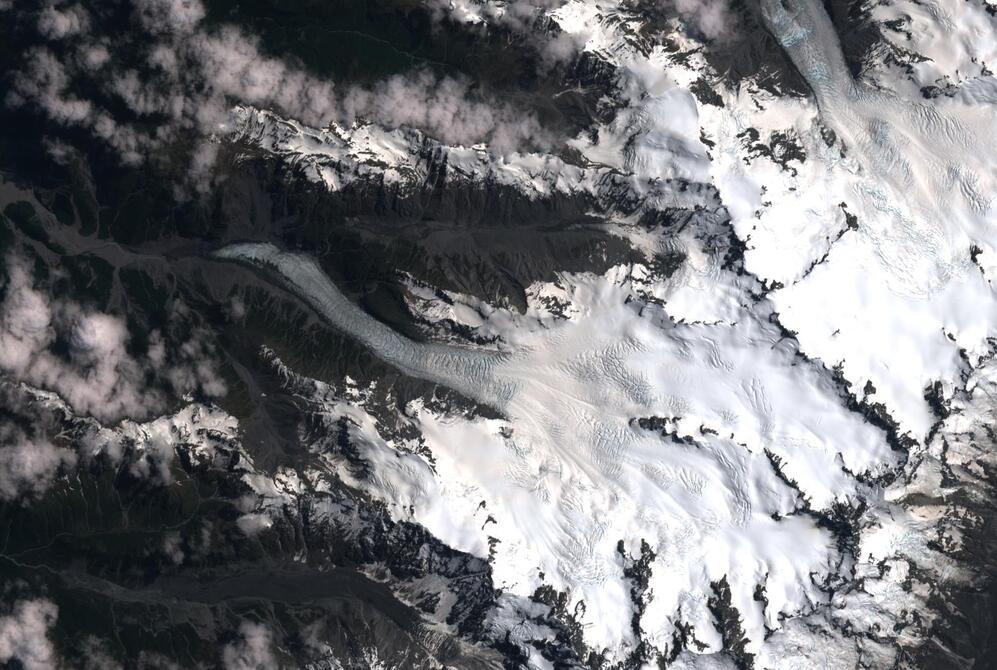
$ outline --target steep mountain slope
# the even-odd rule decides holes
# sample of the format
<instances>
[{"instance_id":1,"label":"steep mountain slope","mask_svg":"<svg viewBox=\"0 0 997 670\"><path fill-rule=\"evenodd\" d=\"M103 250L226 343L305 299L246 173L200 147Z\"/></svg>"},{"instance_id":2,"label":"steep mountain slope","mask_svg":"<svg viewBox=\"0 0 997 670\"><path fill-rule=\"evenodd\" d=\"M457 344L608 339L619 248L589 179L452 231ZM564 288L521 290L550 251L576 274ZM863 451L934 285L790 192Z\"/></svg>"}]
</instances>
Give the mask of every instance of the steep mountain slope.
<instances>
[{"instance_id":1,"label":"steep mountain slope","mask_svg":"<svg viewBox=\"0 0 997 670\"><path fill-rule=\"evenodd\" d=\"M6 523L0 661L17 667L780 668L986 667L993 645L993 423L997 234L992 204L997 193L993 6L972 0L919 3L715 2L472 2L304 3L126 0L104 5L0 2L7 27L0 233L5 265L0 296L0 512Z\"/></svg>"}]
</instances>

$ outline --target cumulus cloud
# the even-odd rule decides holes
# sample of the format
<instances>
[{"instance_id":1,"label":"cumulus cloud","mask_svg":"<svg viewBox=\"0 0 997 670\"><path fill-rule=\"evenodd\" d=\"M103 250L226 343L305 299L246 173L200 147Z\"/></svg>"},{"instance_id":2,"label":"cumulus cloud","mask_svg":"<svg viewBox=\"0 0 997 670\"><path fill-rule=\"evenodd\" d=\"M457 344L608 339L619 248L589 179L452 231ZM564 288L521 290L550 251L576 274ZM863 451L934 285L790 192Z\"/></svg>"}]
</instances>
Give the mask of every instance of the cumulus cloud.
<instances>
[{"instance_id":1,"label":"cumulus cloud","mask_svg":"<svg viewBox=\"0 0 997 670\"><path fill-rule=\"evenodd\" d=\"M143 26L150 31L160 33L175 33L190 34L205 17L205 10L200 0L135 0L134 4L138 16Z\"/></svg>"},{"instance_id":2,"label":"cumulus cloud","mask_svg":"<svg viewBox=\"0 0 997 670\"><path fill-rule=\"evenodd\" d=\"M33 402L25 387L0 379L0 502L37 497L45 493L63 473L71 471L77 463L77 455L75 449L59 446L62 436L59 426L61 417L55 412L41 404Z\"/></svg>"},{"instance_id":3,"label":"cumulus cloud","mask_svg":"<svg viewBox=\"0 0 997 670\"><path fill-rule=\"evenodd\" d=\"M26 100L31 100L40 106L54 121L67 125L76 125L88 122L94 112L90 102L79 98L69 92L70 76L66 68L50 49L43 47L36 47L28 51L26 69L15 76L13 89L8 92L7 99L8 103L17 105Z\"/></svg>"},{"instance_id":4,"label":"cumulus cloud","mask_svg":"<svg viewBox=\"0 0 997 670\"><path fill-rule=\"evenodd\" d=\"M545 146L549 141L534 116L479 93L464 79L434 76L426 70L392 78L367 88L347 87L337 91L333 84L264 52L257 38L234 26L208 27L204 23L205 9L199 0L131 0L136 31L125 37L98 35L99 21L91 20L81 9L57 10L50 6L38 12L38 32L74 46L57 52L44 45L29 50L7 96L8 105L35 105L60 124L87 128L117 151L126 163L136 163L156 154L167 144L192 137L199 138L192 155L193 176L201 181L210 173L217 151L206 150L204 140L221 137L229 130L230 110L236 103L275 109L306 124L320 128L334 122L349 125L359 118L391 126L414 126L449 144L489 143L498 151ZM138 122L113 117L97 98L84 99L74 92L89 88L123 103L138 116ZM549 56L560 59L570 52L572 40L562 37L553 41ZM142 60L115 57L118 43L143 54ZM527 11L510 6L505 21L526 22Z\"/></svg>"},{"instance_id":5,"label":"cumulus cloud","mask_svg":"<svg viewBox=\"0 0 997 670\"><path fill-rule=\"evenodd\" d=\"M127 665L123 665L117 661L110 651L114 644L109 640L103 640L91 635L85 638L79 645L79 654L74 659L75 663L72 668L82 670L136 670L181 670L180 666L161 654L144 650L140 651L133 657L128 659Z\"/></svg>"},{"instance_id":6,"label":"cumulus cloud","mask_svg":"<svg viewBox=\"0 0 997 670\"><path fill-rule=\"evenodd\" d=\"M86 70L95 71L103 67L110 59L110 52L105 44L85 44L79 51L79 58Z\"/></svg>"},{"instance_id":7,"label":"cumulus cloud","mask_svg":"<svg viewBox=\"0 0 997 670\"><path fill-rule=\"evenodd\" d=\"M124 420L114 426L103 425L92 417L80 417L52 393L0 378L0 502L13 501L26 504L43 495L61 478L86 470L109 468L155 486L168 486L173 482L178 452L187 455L182 467L229 468L232 441L237 431L238 422L221 409L196 403L187 404L174 413L143 422ZM164 536L163 553L180 563L186 551L206 551L210 543L210 528L205 528L199 538L182 540L179 534L171 533Z\"/></svg>"},{"instance_id":8,"label":"cumulus cloud","mask_svg":"<svg viewBox=\"0 0 997 670\"><path fill-rule=\"evenodd\" d=\"M272 650L272 637L268 628L264 625L250 622L243 622L239 628L240 639L223 647L222 657L223 665L226 670L271 670L279 666Z\"/></svg>"},{"instance_id":9,"label":"cumulus cloud","mask_svg":"<svg viewBox=\"0 0 997 670\"><path fill-rule=\"evenodd\" d=\"M10 614L0 617L0 663L8 663L16 660L24 670L52 670L59 665L57 656L48 634L57 617L58 609L52 602L42 599L17 601Z\"/></svg>"},{"instance_id":10,"label":"cumulus cloud","mask_svg":"<svg viewBox=\"0 0 997 670\"><path fill-rule=\"evenodd\" d=\"M510 151L528 142L539 145L546 144L546 138L536 119L530 115L518 116L509 108L485 99L476 99L467 80L448 77L439 78L428 71L424 70L404 75L396 75L370 88L353 88L345 96L342 103L344 114L349 118L372 116L379 122L390 127L411 126L425 129L446 143L471 144L478 142L488 142L494 150L502 153Z\"/></svg>"},{"instance_id":11,"label":"cumulus cloud","mask_svg":"<svg viewBox=\"0 0 997 670\"><path fill-rule=\"evenodd\" d=\"M107 650L106 642L99 639L93 636L88 636L81 644L82 670L122 670L122 667ZM146 667L140 664L138 667Z\"/></svg>"},{"instance_id":12,"label":"cumulus cloud","mask_svg":"<svg viewBox=\"0 0 997 670\"><path fill-rule=\"evenodd\" d=\"M252 537L271 527L273 522L267 515L259 513L249 513L241 515L236 521L238 528L247 536Z\"/></svg>"},{"instance_id":13,"label":"cumulus cloud","mask_svg":"<svg viewBox=\"0 0 997 670\"><path fill-rule=\"evenodd\" d=\"M179 565L183 563L185 557L180 536L178 532L171 532L164 535L162 545L162 551L175 565Z\"/></svg>"},{"instance_id":14,"label":"cumulus cloud","mask_svg":"<svg viewBox=\"0 0 997 670\"><path fill-rule=\"evenodd\" d=\"M118 317L86 309L71 301L53 298L35 285L25 263L17 257L9 256L6 263L7 279L0 308L0 372L12 378L57 393L76 411L105 421L137 416L143 417L164 409L168 398L166 394L149 383L158 379L169 383L175 393L182 394L199 389L207 395L221 396L226 390L214 367L207 342L195 329L169 356L161 333L151 333L149 354L139 359L128 352L129 333L123 321Z\"/></svg>"},{"instance_id":15,"label":"cumulus cloud","mask_svg":"<svg viewBox=\"0 0 997 670\"><path fill-rule=\"evenodd\" d=\"M503 1L487 0L479 1L457 0L427 0L426 5L437 20L447 17L457 22L499 26L511 30L519 32L527 31L542 23L546 13L565 4L565 0L519 0Z\"/></svg>"},{"instance_id":16,"label":"cumulus cloud","mask_svg":"<svg viewBox=\"0 0 997 670\"><path fill-rule=\"evenodd\" d=\"M48 47L34 47L26 53L26 67L14 77L13 86L7 93L6 100L8 105L17 106L30 102L41 108L51 120L66 126L79 126L90 129L94 134L114 148L125 163L139 163L146 152L156 144L154 138L133 127L119 125L108 112L98 107L89 100L82 99L69 90L72 79L69 68ZM85 66L90 62L99 61L102 56L98 53L84 54L79 63Z\"/></svg>"},{"instance_id":17,"label":"cumulus cloud","mask_svg":"<svg viewBox=\"0 0 997 670\"><path fill-rule=\"evenodd\" d=\"M26 434L10 426L0 425L0 499L9 501L21 498L26 495L38 496L48 489L62 470L76 466L76 455L73 451L55 446L46 440L35 440L28 438Z\"/></svg>"},{"instance_id":18,"label":"cumulus cloud","mask_svg":"<svg viewBox=\"0 0 997 670\"><path fill-rule=\"evenodd\" d=\"M290 67L282 61L262 54L257 39L232 26L225 26L215 33L200 32L182 44L200 68L204 82L221 107L227 108L229 102L237 101L259 106L274 106L293 115L307 124L320 126L336 119L337 113L335 90L331 84L311 76L299 69Z\"/></svg>"},{"instance_id":19,"label":"cumulus cloud","mask_svg":"<svg viewBox=\"0 0 997 670\"><path fill-rule=\"evenodd\" d=\"M675 0L675 7L683 17L694 25L708 38L713 39L721 36L727 32L730 20L728 6L724 0Z\"/></svg>"},{"instance_id":20,"label":"cumulus cloud","mask_svg":"<svg viewBox=\"0 0 997 670\"><path fill-rule=\"evenodd\" d=\"M173 483L173 475L171 470L176 454L176 443L172 436L156 432L146 435L137 449L125 454L130 462L127 469L134 477L166 485ZM154 424L150 428L155 428Z\"/></svg>"},{"instance_id":21,"label":"cumulus cloud","mask_svg":"<svg viewBox=\"0 0 997 670\"><path fill-rule=\"evenodd\" d=\"M495 26L517 34L527 46L536 50L540 56L543 69L568 62L576 57L589 35L563 33L551 15L552 11L565 4L565 0L514 0L510 2L490 0L479 1L457 0L426 0L426 5L436 22L446 18L458 23L477 25L484 29Z\"/></svg>"},{"instance_id":22,"label":"cumulus cloud","mask_svg":"<svg viewBox=\"0 0 997 670\"><path fill-rule=\"evenodd\" d=\"M81 7L77 5L61 10L50 5L44 8L39 15L37 26L39 33L50 40L59 40L71 35L75 35L87 31L90 26L90 18L86 11Z\"/></svg>"}]
</instances>

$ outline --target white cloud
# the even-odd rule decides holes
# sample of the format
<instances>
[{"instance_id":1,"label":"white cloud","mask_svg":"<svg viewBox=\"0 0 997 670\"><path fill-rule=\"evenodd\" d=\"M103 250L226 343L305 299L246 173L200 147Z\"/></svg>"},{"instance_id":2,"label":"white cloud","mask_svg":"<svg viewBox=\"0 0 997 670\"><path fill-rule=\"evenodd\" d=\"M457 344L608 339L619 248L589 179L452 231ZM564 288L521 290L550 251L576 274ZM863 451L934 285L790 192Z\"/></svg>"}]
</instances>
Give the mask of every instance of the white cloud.
<instances>
[{"instance_id":1,"label":"white cloud","mask_svg":"<svg viewBox=\"0 0 997 670\"><path fill-rule=\"evenodd\" d=\"M675 6L679 13L687 20L693 23L706 37L711 39L719 37L726 33L729 27L730 20L728 6L725 0L675 0Z\"/></svg>"},{"instance_id":2,"label":"white cloud","mask_svg":"<svg viewBox=\"0 0 997 670\"><path fill-rule=\"evenodd\" d=\"M166 533L163 538L162 547L163 553L176 565L182 564L185 558L181 539L179 533L175 532Z\"/></svg>"},{"instance_id":3,"label":"white cloud","mask_svg":"<svg viewBox=\"0 0 997 670\"><path fill-rule=\"evenodd\" d=\"M143 26L150 31L160 33L178 33L185 34L193 32L197 26L205 18L205 10L200 0L133 0L139 18Z\"/></svg>"},{"instance_id":4,"label":"white cloud","mask_svg":"<svg viewBox=\"0 0 997 670\"><path fill-rule=\"evenodd\" d=\"M39 33L50 40L59 40L69 36L86 32L90 26L90 17L82 7L75 5L64 10L60 10L50 5L42 10L39 16L37 26Z\"/></svg>"},{"instance_id":5,"label":"white cloud","mask_svg":"<svg viewBox=\"0 0 997 670\"><path fill-rule=\"evenodd\" d=\"M368 88L349 87L337 92L333 84L263 52L257 38L231 25L208 29L204 24L205 11L199 0L132 0L140 44L128 43L128 49L140 48L154 73L137 71L133 56L114 58L121 37L85 33L86 17L49 8L39 16L39 32L77 40L71 57L61 57L45 46L30 49L7 97L8 105L36 104L54 121L67 126L82 126L112 146L129 165L162 153L163 146L193 137L205 140L228 132L231 108L237 103L275 109L310 126L323 127L335 122L350 125L359 117L388 126L413 126L446 143L465 145L486 142L502 153L527 146L546 147L550 142L535 116L477 92L467 80L436 76L425 70L395 76ZM116 119L95 100L83 99L73 92L98 87L129 107L141 120L137 123ZM190 181L206 185L218 150L206 150L202 141L193 151ZM572 39L553 39L544 58L552 62L564 59L574 49ZM534 14L534 8L518 3L505 14L519 26ZM99 80L90 79L99 71Z\"/></svg>"},{"instance_id":6,"label":"white cloud","mask_svg":"<svg viewBox=\"0 0 997 670\"><path fill-rule=\"evenodd\" d=\"M23 498L41 496L49 489L61 473L71 471L77 463L77 454L74 449L57 446L53 441L60 418L47 407L33 403L30 397L21 386L0 380L0 407L3 411L0 415L0 501L11 501Z\"/></svg>"},{"instance_id":7,"label":"white cloud","mask_svg":"<svg viewBox=\"0 0 997 670\"><path fill-rule=\"evenodd\" d=\"M4 299L0 304L0 371L13 378L57 393L77 412L88 414L106 422L126 417L143 417L165 408L168 396L149 383L150 378L169 382L175 392L182 394L198 389L210 396L224 395L226 388L215 368L206 336L199 328L190 330L187 338L168 355L161 334L152 332L150 355L134 358L128 351L129 334L123 321L118 317L90 310L64 299L53 299L35 286L23 261L11 255L7 260L7 280ZM57 354L51 348L57 339L67 343L66 353Z\"/></svg>"},{"instance_id":8,"label":"white cloud","mask_svg":"<svg viewBox=\"0 0 997 670\"><path fill-rule=\"evenodd\" d=\"M19 661L25 670L52 670L60 665L54 648L48 636L49 630L57 618L58 610L54 604L43 599L17 601L10 615L0 617L0 662Z\"/></svg>"},{"instance_id":9,"label":"white cloud","mask_svg":"<svg viewBox=\"0 0 997 670\"><path fill-rule=\"evenodd\" d=\"M106 649L106 643L93 636L89 636L81 645L81 652L83 667L84 670L122 670L122 666L116 661ZM140 663L138 667L146 667Z\"/></svg>"},{"instance_id":10,"label":"white cloud","mask_svg":"<svg viewBox=\"0 0 997 670\"><path fill-rule=\"evenodd\" d=\"M103 44L90 44L81 48L79 54L82 62L87 70L96 71L103 67L110 59L110 53L107 47Z\"/></svg>"},{"instance_id":11,"label":"white cloud","mask_svg":"<svg viewBox=\"0 0 997 670\"><path fill-rule=\"evenodd\" d=\"M169 45L163 44L159 44L152 47L147 58L149 64L170 76L171 78L175 78L179 76L179 69L180 63L176 51Z\"/></svg>"},{"instance_id":12,"label":"white cloud","mask_svg":"<svg viewBox=\"0 0 997 670\"><path fill-rule=\"evenodd\" d=\"M61 469L75 467L76 455L73 451L55 446L45 440L31 440L22 432L9 427L0 425L0 499L11 500L20 498L26 494L39 495L45 492L52 484Z\"/></svg>"},{"instance_id":13,"label":"white cloud","mask_svg":"<svg viewBox=\"0 0 997 670\"><path fill-rule=\"evenodd\" d=\"M0 323L0 368L18 376L23 375L28 368L35 353L52 342L54 338L54 332L51 326L52 315L46 296L32 289L26 266L19 262L9 258L8 263L8 283L4 300L0 305L0 313L3 317Z\"/></svg>"},{"instance_id":14,"label":"white cloud","mask_svg":"<svg viewBox=\"0 0 997 670\"><path fill-rule=\"evenodd\" d=\"M89 121L93 112L91 103L76 97L67 91L70 81L70 77L65 65L46 47L36 47L29 50L26 56L27 68L15 76L13 89L7 93L8 104L18 104L26 100L32 101L43 109L54 121L67 125L83 124Z\"/></svg>"},{"instance_id":15,"label":"white cloud","mask_svg":"<svg viewBox=\"0 0 997 670\"><path fill-rule=\"evenodd\" d=\"M467 145L487 141L495 151L504 153L528 143L544 145L549 143L535 117L474 94L468 80L449 77L438 78L427 69L404 75L396 75L370 88L354 88L348 91L342 102L342 113L345 118L365 117L391 127L410 126L422 129L446 143Z\"/></svg>"},{"instance_id":16,"label":"white cloud","mask_svg":"<svg viewBox=\"0 0 997 670\"><path fill-rule=\"evenodd\" d=\"M182 45L190 54L200 69L199 77L212 97L219 119L227 118L227 110L233 100L260 106L275 106L311 125L323 126L337 117L336 95L333 86L298 69L289 67L281 60L264 55L259 49L258 40L231 26L225 26L216 33L200 32Z\"/></svg>"},{"instance_id":17,"label":"white cloud","mask_svg":"<svg viewBox=\"0 0 997 670\"><path fill-rule=\"evenodd\" d=\"M265 530L271 527L273 522L267 515L259 513L249 513L241 516L237 519L236 523L240 530L247 536L252 537Z\"/></svg>"},{"instance_id":18,"label":"white cloud","mask_svg":"<svg viewBox=\"0 0 997 670\"><path fill-rule=\"evenodd\" d=\"M223 664L226 670L272 670L279 666L272 650L272 637L268 628L264 625L250 622L243 622L239 630L242 639L229 644L224 647L222 655Z\"/></svg>"},{"instance_id":19,"label":"white cloud","mask_svg":"<svg viewBox=\"0 0 997 670\"><path fill-rule=\"evenodd\" d=\"M458 23L477 25L482 28L496 26L517 34L527 48L535 49L540 55L544 69L573 60L589 36L564 33L552 28L557 24L551 17L552 12L565 4L565 0L515 0L509 2L490 0L479 1L455 0L427 0L426 5L435 20L439 21L446 17Z\"/></svg>"}]
</instances>

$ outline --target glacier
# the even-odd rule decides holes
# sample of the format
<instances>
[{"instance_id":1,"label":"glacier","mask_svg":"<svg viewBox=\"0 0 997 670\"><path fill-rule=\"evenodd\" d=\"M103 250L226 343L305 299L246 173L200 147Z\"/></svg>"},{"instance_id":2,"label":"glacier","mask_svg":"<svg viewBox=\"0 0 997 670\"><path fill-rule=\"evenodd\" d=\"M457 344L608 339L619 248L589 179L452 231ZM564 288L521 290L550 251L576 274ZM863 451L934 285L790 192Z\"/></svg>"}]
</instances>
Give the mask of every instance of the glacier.
<instances>
[{"instance_id":1,"label":"glacier","mask_svg":"<svg viewBox=\"0 0 997 670\"><path fill-rule=\"evenodd\" d=\"M698 651L682 653L676 663L698 667L726 644L711 607L721 582L741 619L748 651L764 667L856 667L862 654L890 662L889 644L846 642L837 626L869 631L896 624L917 640L931 618L923 600L899 588L911 566L945 562L924 540L934 523L898 502L938 467L931 437L938 426L923 390L938 380L951 397L970 368L988 359L997 307L991 281L994 120L992 107L915 101L856 79L848 68L829 17L817 2L763 2L766 24L811 88L815 104L728 92L723 110L696 104L685 88L698 64L668 62L664 77L648 68L666 58L614 42L611 30L587 34L588 45L618 62L634 93L612 124L575 146L597 164L623 172L651 210L676 199L659 180L714 181L733 228L747 243L744 268L766 288L719 267L700 238L655 239L619 215L608 225L642 249L681 249L686 261L674 279L649 278L643 267L617 268L605 275L567 275L530 289L530 295L555 294L570 304L565 318L551 318L536 299L524 316L475 302L471 327L498 340L496 347L420 342L401 336L351 303L311 258L258 243L230 244L215 257L251 264L306 302L325 320L407 375L446 386L499 412L499 419L439 414L415 400L407 410L434 457L432 465L381 436L377 421L333 393L324 411L351 416L374 477L358 483L404 517L418 522L451 546L488 560L506 603L491 616L496 635L510 634L523 645L546 632L516 624L530 595L545 584L567 593L590 646L620 662L642 642L664 651L690 625ZM398 134L379 136L377 128L318 133L247 108L238 109L238 132L311 169L315 180L336 191L359 171L380 171L403 184L412 172ZM481 153L446 147L462 179L498 178L541 199L552 189L604 188L581 171L538 170L537 156L513 155L487 166ZM746 171L741 134L749 123L760 129L794 127L809 157L790 172L759 159ZM553 10L564 30L587 31L594 7L570 1ZM643 602L635 602L626 566L649 550L652 560ZM845 546L832 529L841 514L852 515L863 530L856 547ZM808 640L816 630L836 642L819 654ZM378 159L346 168L341 156L359 157L371 150ZM859 578L881 602L845 587ZM874 406L887 414L869 423ZM701 202L710 193L690 188ZM885 575L875 564L896 566Z\"/></svg>"},{"instance_id":2,"label":"glacier","mask_svg":"<svg viewBox=\"0 0 997 670\"><path fill-rule=\"evenodd\" d=\"M16 6L0 0L0 13L31 36L12 68L9 118L43 129L36 165L0 175L0 234L7 347L17 355L0 378L3 497L15 519L9 566L34 572L20 553L54 560L30 597L62 598L58 580L79 581L94 602L152 632L188 630L230 665L258 639L268 668L287 658L435 668L886 668L966 666L993 624L979 610L992 592L997 378L997 168L996 13L986 0L688 2L444 0L402 1L404 30L505 59L495 40L516 45L536 85L495 77L483 63L440 65L468 77L441 99L441 117L341 101L361 90L312 70L312 59L270 52L271 38L189 1L131 0L117 8ZM441 85L428 63L361 87L394 102ZM117 46L102 24L118 10L136 32ZM517 143L486 119L516 126L518 113L538 141ZM90 523L120 505L124 514L107 517L109 545L90 538ZM477 113L487 120L454 135L438 119L462 123ZM61 651L100 650L103 641L78 637ZM240 592L266 604L230 608L227 595ZM54 642L76 629L66 606ZM289 588L294 611L268 605ZM196 646L176 644L176 656L195 662ZM115 611L132 600L165 607ZM267 580L253 563L280 566Z\"/></svg>"},{"instance_id":3,"label":"glacier","mask_svg":"<svg viewBox=\"0 0 997 670\"><path fill-rule=\"evenodd\" d=\"M992 207L995 190L992 156L997 152L996 113L991 105L927 104L854 80L846 66L835 33L823 7L809 3L764 4L768 25L813 89L821 120L839 138L845 156L839 161L847 177L843 197L853 208L860 222L856 231L841 239L830 251L825 266L773 296L786 326L799 332L803 348L827 361L843 361L848 378L859 386L871 381L878 390L875 397L891 406L904 429L924 438L934 420L918 397L934 380L954 380L967 369L959 349L971 358L986 353L997 304L991 282L970 251L989 257L997 246Z\"/></svg>"},{"instance_id":4,"label":"glacier","mask_svg":"<svg viewBox=\"0 0 997 670\"><path fill-rule=\"evenodd\" d=\"M379 357L411 375L449 386L500 411L504 419L471 421L421 414L421 429L435 458L437 485L429 468L402 468L379 471L381 495L399 508L414 508L414 519L456 548L487 558L494 543L494 570L498 585L527 597L545 580L587 604L586 635L595 646L615 649L631 644L625 625L630 607L616 546L621 538L632 552L644 538L657 552L651 586L656 596L644 615L650 641L665 646L680 620L693 623L705 643L720 644L707 637L711 615L706 606L711 584L726 576L755 648L782 616L795 614L825 600L820 585L834 578L843 562L832 535L800 508L824 510L868 494L863 480L883 475L899 461L881 432L842 406L840 389L824 370L802 359L777 328L748 312L734 325L675 324L662 310L641 309L628 301L629 289L597 278L581 279L575 288L580 316L565 324L527 334L508 334L502 351L475 351L453 345L417 343L391 331L347 300L311 259L261 244L238 244L219 251L218 257L252 263L292 289L330 324L356 337ZM758 586L768 594L764 612L754 605ZM495 523L481 527L481 503Z\"/></svg>"}]
</instances>

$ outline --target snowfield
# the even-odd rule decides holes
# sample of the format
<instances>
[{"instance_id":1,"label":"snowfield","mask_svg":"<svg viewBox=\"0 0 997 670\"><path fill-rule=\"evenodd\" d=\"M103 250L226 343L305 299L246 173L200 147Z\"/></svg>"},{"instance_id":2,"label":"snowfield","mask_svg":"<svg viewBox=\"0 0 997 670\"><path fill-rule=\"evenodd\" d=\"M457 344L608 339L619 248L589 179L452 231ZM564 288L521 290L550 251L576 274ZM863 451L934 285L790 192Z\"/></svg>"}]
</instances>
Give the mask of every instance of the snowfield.
<instances>
[{"instance_id":1,"label":"snowfield","mask_svg":"<svg viewBox=\"0 0 997 670\"><path fill-rule=\"evenodd\" d=\"M577 277L570 285L576 316L547 329L504 333L502 353L416 343L391 332L347 301L311 261L261 244L227 247L219 256L250 261L277 272L331 324L356 336L381 357L415 376L445 384L501 411L505 419L470 421L411 408L436 462L434 471L419 463L395 464L370 421L363 422L368 461L378 464L374 491L401 510L411 508L415 519L453 547L488 558L493 537L496 584L526 597L544 581L586 603L586 636L596 647L620 648L634 642L621 622L629 619L631 605L617 544L623 538L625 551L637 553L643 538L657 553L650 588L656 594L643 622L656 644L670 640L678 620L694 624L707 641L710 584L728 575L735 606L752 617L745 622L757 647L767 626L777 628L780 615L797 613L825 600L819 586L835 574L842 560L831 535L798 509L828 510L836 502L848 503L865 491L857 476L876 478L899 462L881 432L841 405L841 391L826 372L804 360L775 327L746 312L736 325L675 324L662 309L641 308L626 286L595 277ZM758 586L764 587L769 604L762 611L752 599Z\"/></svg>"},{"instance_id":2,"label":"snowfield","mask_svg":"<svg viewBox=\"0 0 997 670\"><path fill-rule=\"evenodd\" d=\"M325 454L331 468L389 505L397 518L416 521L449 545L489 561L503 601L489 619L494 636L520 643L538 668L545 664L532 644L551 638L553 632L531 624L532 596L544 584L565 593L588 646L622 662L644 642L664 654L680 636L692 636L675 667L722 667L732 642L719 620L717 599L736 609L746 651L760 667L881 667L895 661L898 646L918 644L936 616L927 605L935 579L954 583L966 576L932 544L959 540L944 523L944 508L905 503L909 494L942 491L940 441L949 429L932 403L974 402L966 380L993 357L997 300L993 285L997 249L994 78L986 72L967 80L957 96L911 100L909 81L886 89L882 70L853 78L823 6L810 0L764 2L765 23L813 90L814 99L781 98L750 87L721 91L723 105L699 105L687 88L704 64L695 54L679 63L659 48L643 52L623 38L628 23L601 21L605 14L623 10L574 0L551 12L563 30L619 67L624 105L612 123L572 144L592 162L584 171L535 154L500 156L449 146L453 179L496 180L540 199L553 190L601 194L603 169L618 172L646 211L685 201L703 211L692 228L717 226L719 211L745 246L743 274L725 268L704 235L640 228L631 214L609 211L607 226L648 254L679 250L685 259L677 273L660 277L647 265L620 266L603 275L571 274L529 287L530 307L522 314L455 294L445 304L411 284L409 308L429 322L453 320L498 343L493 347L407 340L351 303L312 259L265 244L232 244L216 256L254 265L302 299L330 325L348 334L406 374L446 386L498 412L499 419L442 412L413 401L405 411L433 460L399 444L363 407L362 395L315 382L310 399L331 421L346 417L370 474L359 479L335 453ZM296 163L333 191L373 170L401 183L418 183L421 169L404 135L371 127L320 133L249 108L237 110L237 133ZM799 143L799 158L759 155L743 140L749 129L759 138L781 133ZM955 13L967 12L980 32L994 27L974 6L949 2L915 20L956 25ZM639 587L633 567L641 558L648 572ZM693 185L678 196L669 179ZM918 37L926 53L939 45Z\"/></svg>"},{"instance_id":3,"label":"snowfield","mask_svg":"<svg viewBox=\"0 0 997 670\"><path fill-rule=\"evenodd\" d=\"M286 658L333 657L332 641L372 667L389 667L379 653L431 668L781 669L962 667L990 620L969 610L992 597L997 447L997 6L986 0L857 1L420 0L389 11L403 34L443 34L450 46L507 39L537 82L495 73L505 62L453 66L398 49L400 72L356 86L320 78L311 59L271 53L269 41L195 0L133 0L105 10L59 2L34 10L0 0L0 13L37 34L10 75L9 118L25 118L69 185L28 186L49 173L28 160L24 178L0 174L0 265L0 502L28 507L47 496L83 495L96 472L104 494L177 490L177 508L204 497L179 525L132 523L123 504L119 531L164 538L129 566L104 566L104 533L88 517L40 546L3 556L19 569L100 575L100 591L120 578L157 595L146 602L157 649L168 638L175 654L218 653L227 667L277 667ZM248 590L208 603L227 617L271 610L228 631L199 609L205 644L175 644L183 617L160 630L156 617L183 604L153 578L194 590L228 570L286 568L295 568L293 601ZM46 655L58 591L0 615L3 630L34 624L42 641L1 659ZM47 551L62 561L70 537L82 558L68 571L33 562ZM96 17L119 16L132 32L120 50ZM174 170L189 170L170 190L144 187ZM106 151L122 168L105 180ZM351 297L358 286L370 300L370 312ZM339 603L341 584L361 584Z\"/></svg>"}]
</instances>

